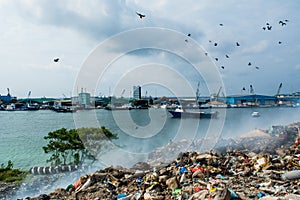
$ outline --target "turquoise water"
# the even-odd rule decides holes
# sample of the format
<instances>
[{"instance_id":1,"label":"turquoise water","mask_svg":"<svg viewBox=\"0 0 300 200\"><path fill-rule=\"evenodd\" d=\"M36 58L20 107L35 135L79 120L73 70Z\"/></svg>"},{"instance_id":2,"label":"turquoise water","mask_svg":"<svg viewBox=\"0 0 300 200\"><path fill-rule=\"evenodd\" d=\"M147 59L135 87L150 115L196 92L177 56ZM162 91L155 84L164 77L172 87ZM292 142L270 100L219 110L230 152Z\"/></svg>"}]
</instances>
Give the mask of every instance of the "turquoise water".
<instances>
[{"instance_id":1,"label":"turquoise water","mask_svg":"<svg viewBox=\"0 0 300 200\"><path fill-rule=\"evenodd\" d=\"M6 164L8 160L13 160L14 167L28 169L33 166L43 166L47 165L46 161L49 155L45 154L42 148L48 143L42 138L50 132L64 127L69 129L84 126L105 126L113 132L119 134L119 139L113 142L110 147L105 149L106 156L103 157L101 161L108 165L117 161L125 160L129 163L136 161L154 149L161 147L173 140L177 140L185 138L200 138L208 135L208 128L210 124L210 120L184 119L175 119L163 110L148 109L148 110L115 111L99 110L79 111L74 115L71 113L56 113L50 110L28 111L0 112L0 163ZM221 132L219 135L224 138L234 138L242 134L250 131L256 128L267 129L272 125L286 125L291 123L300 121L300 108L235 108L231 109L226 109L226 116L224 126L220 127ZM255 118L250 115L254 111L260 111L261 117ZM218 123L222 119L213 119ZM218 126L223 125L220 122ZM119 150L114 149L117 146Z\"/></svg>"}]
</instances>

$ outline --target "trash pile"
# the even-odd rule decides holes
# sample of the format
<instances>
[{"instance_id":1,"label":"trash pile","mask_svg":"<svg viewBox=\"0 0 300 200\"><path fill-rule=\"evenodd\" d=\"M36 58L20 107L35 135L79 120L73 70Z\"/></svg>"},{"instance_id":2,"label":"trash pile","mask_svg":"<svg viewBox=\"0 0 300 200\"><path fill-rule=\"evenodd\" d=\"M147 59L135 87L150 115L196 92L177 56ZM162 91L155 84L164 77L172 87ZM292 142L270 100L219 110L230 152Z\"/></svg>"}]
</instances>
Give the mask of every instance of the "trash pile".
<instances>
[{"instance_id":1,"label":"trash pile","mask_svg":"<svg viewBox=\"0 0 300 200\"><path fill-rule=\"evenodd\" d=\"M64 188L57 189L49 194L43 194L36 197L26 199L36 200L47 199L85 199L100 200L107 199L130 200L140 200L185 199L189 200L202 199L219 199L223 200L238 199L300 199L300 123L290 125L279 133L273 132L267 133L273 137L254 136L241 138L236 142L229 141L234 147L226 146L226 150L223 152L216 149L205 152L193 151L180 153L176 159L167 163L154 164L139 162L129 169L118 166L105 168L83 176L73 183L71 183ZM167 146L165 152L173 148L173 146ZM165 151L161 149L157 152L161 153ZM193 145L197 146L197 142Z\"/></svg>"}]
</instances>

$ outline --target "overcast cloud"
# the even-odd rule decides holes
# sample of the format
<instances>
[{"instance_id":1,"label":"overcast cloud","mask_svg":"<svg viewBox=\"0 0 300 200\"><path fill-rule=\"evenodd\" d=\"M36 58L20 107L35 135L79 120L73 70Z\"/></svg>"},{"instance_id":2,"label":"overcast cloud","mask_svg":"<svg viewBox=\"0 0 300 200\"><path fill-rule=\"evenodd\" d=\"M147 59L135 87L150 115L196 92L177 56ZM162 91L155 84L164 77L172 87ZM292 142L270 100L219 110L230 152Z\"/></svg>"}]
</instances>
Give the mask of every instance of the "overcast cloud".
<instances>
[{"instance_id":1,"label":"overcast cloud","mask_svg":"<svg viewBox=\"0 0 300 200\"><path fill-rule=\"evenodd\" d=\"M30 90L33 97L57 97L70 96L74 87L85 87L74 85L79 72L85 60L94 49L103 41L117 34L137 28L156 27L171 29L184 35L191 34L187 42L183 42L182 46L186 43L196 42L201 45L219 71L224 83L226 94L237 94L241 92L241 88L253 85L255 93L272 95L276 93L279 84L283 82L282 93L288 93L300 91L300 46L299 37L300 27L299 2L295 0L282 1L262 0L247 1L241 0L222 1L212 0L188 0L184 1L174 0L141 1L133 0L121 0L117 1L105 0L100 1L92 0L1 0L0 5L0 14L1 20L0 33L0 57L1 61L0 86L0 94L6 94L6 88L10 88L12 94L18 97L25 97ZM163 52L152 54L139 51L120 60L116 65L123 61L125 66L129 66L143 63L147 64L160 61L162 65L174 66L178 70L186 70L187 63ZM190 75L191 86L196 87L198 77ZM99 91L94 92L108 95L108 89L98 86ZM110 72L114 80L119 80L120 73ZM138 18L136 11L141 12L147 16L142 19ZM165 37L154 39L153 43L163 42ZM263 30L262 28L267 26L266 22L272 26L272 30ZM130 45L133 41L127 40L118 45ZM60 57L59 63L52 62L55 57ZM109 77L104 77L108 82L103 85L107 88L109 84ZM130 86L126 86L126 95L129 96ZM285 27L278 23L281 20L285 22ZM183 48L182 51L189 51L189 48ZM236 46L237 41L241 46ZM87 87L88 91L93 89Z\"/></svg>"}]
</instances>

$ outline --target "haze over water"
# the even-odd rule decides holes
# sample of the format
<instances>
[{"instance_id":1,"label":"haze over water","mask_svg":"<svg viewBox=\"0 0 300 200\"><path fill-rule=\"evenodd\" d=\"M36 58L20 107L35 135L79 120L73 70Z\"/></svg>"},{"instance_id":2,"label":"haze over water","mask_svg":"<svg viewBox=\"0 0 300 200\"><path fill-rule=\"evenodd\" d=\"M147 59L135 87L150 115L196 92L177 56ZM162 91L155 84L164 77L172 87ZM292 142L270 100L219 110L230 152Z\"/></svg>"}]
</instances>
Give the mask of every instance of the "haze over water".
<instances>
[{"instance_id":1,"label":"haze over water","mask_svg":"<svg viewBox=\"0 0 300 200\"><path fill-rule=\"evenodd\" d=\"M126 123L127 118L124 111L113 111L99 110L81 111L87 120L95 115L98 121L99 126L105 126L113 132L118 134L119 138L113 142L111 150L109 148L105 150L104 155L101 161L103 165L118 164L122 164L129 167L139 160L139 156L132 156L132 158L120 159L116 154L120 154L120 151L113 151L114 147L118 146L121 150L133 155L142 153L145 154L149 153L156 148L162 147L171 141L183 139L197 139L202 138L206 135L210 120L206 119L200 120L199 126L196 130L196 134L193 134L195 123L199 122L195 119L176 119L171 117L170 114L162 110L157 110L151 109L151 112L156 112L155 117L150 118L150 110L133 110L129 111L130 116L136 126L132 127L132 124ZM8 160L13 161L14 167L19 168L28 169L34 166L44 166L49 165L46 161L49 157L42 149L48 142L42 138L50 132L64 127L68 129L79 127L78 123L75 125L73 114L69 113L58 113L48 110L42 110L38 111L31 111L0 112L0 163L6 164ZM274 125L286 125L300 121L300 107L296 108L245 108L239 109L235 108L226 110L226 117L224 126L220 137L225 138L235 138L254 129L267 129ZM121 124L122 120L116 123L113 114L119 116L124 116L125 123ZM261 117L255 118L250 115L254 111L260 111ZM186 123L188 128L180 129L181 122ZM82 122L81 126L90 126L88 123ZM151 128L151 123L154 123L154 129ZM150 127L149 129L144 127Z\"/></svg>"}]
</instances>

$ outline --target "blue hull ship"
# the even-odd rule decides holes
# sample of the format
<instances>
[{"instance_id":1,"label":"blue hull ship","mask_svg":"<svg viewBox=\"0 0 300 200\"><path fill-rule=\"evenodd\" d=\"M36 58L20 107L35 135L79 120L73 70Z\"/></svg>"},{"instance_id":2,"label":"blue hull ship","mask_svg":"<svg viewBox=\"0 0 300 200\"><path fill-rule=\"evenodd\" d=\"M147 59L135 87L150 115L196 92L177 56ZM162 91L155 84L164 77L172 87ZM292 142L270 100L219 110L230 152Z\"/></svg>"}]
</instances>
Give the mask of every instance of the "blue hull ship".
<instances>
[{"instance_id":1,"label":"blue hull ship","mask_svg":"<svg viewBox=\"0 0 300 200\"><path fill-rule=\"evenodd\" d=\"M194 111L185 111L181 106L173 110L169 110L169 111L175 119L176 118L182 118L180 117L187 118L216 118L218 117L218 113L217 111L213 112Z\"/></svg>"}]
</instances>

